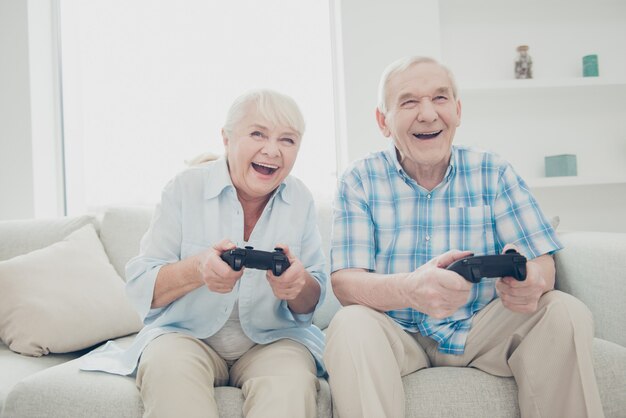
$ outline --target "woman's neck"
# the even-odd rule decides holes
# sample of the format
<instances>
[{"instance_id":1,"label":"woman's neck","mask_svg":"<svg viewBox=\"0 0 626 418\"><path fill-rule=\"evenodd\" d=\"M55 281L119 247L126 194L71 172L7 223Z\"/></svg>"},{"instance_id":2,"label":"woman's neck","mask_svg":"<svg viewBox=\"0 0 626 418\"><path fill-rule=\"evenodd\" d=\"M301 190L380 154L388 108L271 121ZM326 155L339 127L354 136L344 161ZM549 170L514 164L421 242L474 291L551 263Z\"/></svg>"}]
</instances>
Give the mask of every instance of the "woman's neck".
<instances>
[{"instance_id":1,"label":"woman's neck","mask_svg":"<svg viewBox=\"0 0 626 418\"><path fill-rule=\"evenodd\" d=\"M237 193L238 199L241 203L244 215L244 240L248 241L253 230L257 222L260 218L266 205L271 197L271 193L267 195L259 197L249 197L243 196L239 193Z\"/></svg>"}]
</instances>

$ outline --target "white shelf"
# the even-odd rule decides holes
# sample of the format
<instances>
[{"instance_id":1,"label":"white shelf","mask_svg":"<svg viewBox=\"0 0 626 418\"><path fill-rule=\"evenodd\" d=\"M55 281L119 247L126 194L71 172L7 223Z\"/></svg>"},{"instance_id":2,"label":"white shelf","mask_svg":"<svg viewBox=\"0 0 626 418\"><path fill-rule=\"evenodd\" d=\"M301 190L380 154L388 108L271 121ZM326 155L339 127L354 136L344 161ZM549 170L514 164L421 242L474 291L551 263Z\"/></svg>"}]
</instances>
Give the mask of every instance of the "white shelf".
<instances>
[{"instance_id":1,"label":"white shelf","mask_svg":"<svg viewBox=\"0 0 626 418\"><path fill-rule=\"evenodd\" d=\"M613 88L626 87L626 80L613 79L600 77L579 77L577 78L547 79L518 79L506 80L484 81L459 81L459 87L462 92L466 92L490 90L536 89L557 88L599 87L611 87Z\"/></svg>"},{"instance_id":2,"label":"white shelf","mask_svg":"<svg viewBox=\"0 0 626 418\"><path fill-rule=\"evenodd\" d=\"M598 178L590 177L568 176L561 177L551 177L533 178L525 180L531 189L564 187L589 186L614 185L626 184L626 177L622 178L618 177L614 178Z\"/></svg>"}]
</instances>

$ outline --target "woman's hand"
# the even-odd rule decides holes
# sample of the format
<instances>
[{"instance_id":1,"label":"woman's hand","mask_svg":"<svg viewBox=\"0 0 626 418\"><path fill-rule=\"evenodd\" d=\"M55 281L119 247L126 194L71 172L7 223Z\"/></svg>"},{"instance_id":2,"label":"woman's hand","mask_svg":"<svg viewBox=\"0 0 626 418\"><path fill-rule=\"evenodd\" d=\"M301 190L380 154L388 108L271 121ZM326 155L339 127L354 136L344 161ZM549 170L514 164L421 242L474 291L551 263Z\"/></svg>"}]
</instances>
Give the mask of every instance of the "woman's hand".
<instances>
[{"instance_id":1,"label":"woman's hand","mask_svg":"<svg viewBox=\"0 0 626 418\"><path fill-rule=\"evenodd\" d=\"M279 276L275 276L271 270L268 270L266 276L269 283L275 296L279 299L288 301L289 306L292 311L298 313L308 313L312 311L318 302L320 293L320 288L318 283L305 269L300 260L294 256L286 245L278 244L277 247L282 248L284 253L289 260L290 266Z\"/></svg>"},{"instance_id":2,"label":"woman's hand","mask_svg":"<svg viewBox=\"0 0 626 418\"><path fill-rule=\"evenodd\" d=\"M228 293L232 291L237 282L243 274L244 270L236 271L231 268L228 264L221 259L221 254L236 247L235 244L225 239L211 248L197 255L197 269L200 276L206 285L211 291L219 293Z\"/></svg>"}]
</instances>

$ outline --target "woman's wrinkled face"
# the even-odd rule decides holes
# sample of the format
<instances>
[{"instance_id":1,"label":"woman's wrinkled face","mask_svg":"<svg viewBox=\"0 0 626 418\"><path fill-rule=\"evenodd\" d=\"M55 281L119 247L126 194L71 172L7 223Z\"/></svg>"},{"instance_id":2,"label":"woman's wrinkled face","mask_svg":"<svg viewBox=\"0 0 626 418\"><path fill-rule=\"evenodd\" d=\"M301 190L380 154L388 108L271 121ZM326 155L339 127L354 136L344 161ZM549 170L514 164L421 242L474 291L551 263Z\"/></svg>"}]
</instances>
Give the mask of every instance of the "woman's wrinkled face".
<instances>
[{"instance_id":1,"label":"woman's wrinkled face","mask_svg":"<svg viewBox=\"0 0 626 418\"><path fill-rule=\"evenodd\" d=\"M288 126L277 125L267 120L259 114L254 104L250 104L245 116L236 124L231 132L222 131L223 140L227 156L230 176L239 196L248 199L264 197L268 196L276 189L292 170L301 142L301 135L294 129Z\"/></svg>"}]
</instances>

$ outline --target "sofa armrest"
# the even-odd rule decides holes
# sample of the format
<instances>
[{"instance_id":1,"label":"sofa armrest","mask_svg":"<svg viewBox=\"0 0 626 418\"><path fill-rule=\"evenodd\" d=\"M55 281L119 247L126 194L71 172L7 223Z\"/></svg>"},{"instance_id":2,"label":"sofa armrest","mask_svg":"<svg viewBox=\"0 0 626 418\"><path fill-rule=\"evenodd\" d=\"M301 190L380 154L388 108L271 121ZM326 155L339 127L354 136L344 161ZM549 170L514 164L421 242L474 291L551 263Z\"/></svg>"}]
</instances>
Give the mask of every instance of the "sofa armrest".
<instances>
[{"instance_id":1,"label":"sofa armrest","mask_svg":"<svg viewBox=\"0 0 626 418\"><path fill-rule=\"evenodd\" d=\"M594 315L595 333L596 337L611 341L626 347L626 284L626 233L580 232L569 232L559 235L565 248L555 255L556 269L556 288L573 295L586 304Z\"/></svg>"}]
</instances>

